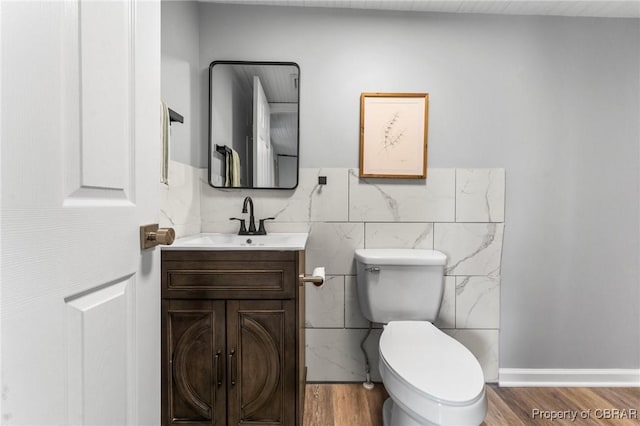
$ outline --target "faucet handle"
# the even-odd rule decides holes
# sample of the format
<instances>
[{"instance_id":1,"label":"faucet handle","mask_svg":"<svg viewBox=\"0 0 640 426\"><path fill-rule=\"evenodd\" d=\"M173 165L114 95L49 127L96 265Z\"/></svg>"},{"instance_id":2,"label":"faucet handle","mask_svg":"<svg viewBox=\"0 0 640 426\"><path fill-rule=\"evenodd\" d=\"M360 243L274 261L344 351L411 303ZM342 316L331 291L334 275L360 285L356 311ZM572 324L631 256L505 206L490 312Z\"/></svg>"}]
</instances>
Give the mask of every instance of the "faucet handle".
<instances>
[{"instance_id":1,"label":"faucet handle","mask_svg":"<svg viewBox=\"0 0 640 426\"><path fill-rule=\"evenodd\" d=\"M259 228L257 232L258 235L266 235L267 233L265 227L265 221L268 220L274 220L277 218L273 217L267 217L269 218L264 218L259 220Z\"/></svg>"},{"instance_id":2,"label":"faucet handle","mask_svg":"<svg viewBox=\"0 0 640 426\"><path fill-rule=\"evenodd\" d=\"M238 235L247 235L246 224L245 219L244 219L232 217L228 219L231 220L238 220L240 223L240 229L238 233Z\"/></svg>"}]
</instances>

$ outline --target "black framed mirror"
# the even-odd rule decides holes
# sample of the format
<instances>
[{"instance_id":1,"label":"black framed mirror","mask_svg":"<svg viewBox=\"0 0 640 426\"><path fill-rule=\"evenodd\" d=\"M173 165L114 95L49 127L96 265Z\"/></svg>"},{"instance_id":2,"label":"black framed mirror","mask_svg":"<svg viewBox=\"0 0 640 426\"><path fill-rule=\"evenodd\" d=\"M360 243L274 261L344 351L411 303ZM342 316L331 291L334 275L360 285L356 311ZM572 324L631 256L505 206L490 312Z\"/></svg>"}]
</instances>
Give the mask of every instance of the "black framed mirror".
<instances>
[{"instance_id":1,"label":"black framed mirror","mask_svg":"<svg viewBox=\"0 0 640 426\"><path fill-rule=\"evenodd\" d=\"M242 188L295 189L298 183L299 151L299 94L300 72L297 63L289 62L213 61L209 68L210 89L209 96L209 185L218 188Z\"/></svg>"}]
</instances>

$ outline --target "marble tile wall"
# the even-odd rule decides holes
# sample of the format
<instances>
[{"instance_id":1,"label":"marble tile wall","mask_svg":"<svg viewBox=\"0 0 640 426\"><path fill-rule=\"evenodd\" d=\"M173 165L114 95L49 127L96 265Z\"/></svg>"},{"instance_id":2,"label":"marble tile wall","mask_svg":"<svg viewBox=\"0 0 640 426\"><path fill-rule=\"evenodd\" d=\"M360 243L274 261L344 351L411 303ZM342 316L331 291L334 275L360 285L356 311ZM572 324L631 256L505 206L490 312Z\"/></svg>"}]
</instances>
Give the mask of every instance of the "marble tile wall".
<instances>
[{"instance_id":1,"label":"marble tile wall","mask_svg":"<svg viewBox=\"0 0 640 426\"><path fill-rule=\"evenodd\" d=\"M229 222L228 217L240 215L243 198L249 194L254 201L257 218L274 216L277 220L268 223L268 230L274 232L310 232L306 255L306 267L309 272L316 266L326 266L327 282L320 289L308 284L306 325L308 381L363 381L365 377L364 357L360 349L360 341L367 332L368 322L361 315L357 300L354 258L355 248L433 248L447 254L444 301L436 325L468 347L481 362L487 382L497 382L498 359L500 269L504 223L505 169L429 169L427 180L359 179L357 169L337 168L301 169L299 187L292 191L255 190L251 191L220 190L209 187L202 173L201 188L201 206L202 232L235 232L238 224ZM366 343L373 380L379 380L377 344L381 333L380 324L374 324L374 330ZM327 185L318 185L318 176L327 176Z\"/></svg>"},{"instance_id":2,"label":"marble tile wall","mask_svg":"<svg viewBox=\"0 0 640 426\"><path fill-rule=\"evenodd\" d=\"M160 209L160 218L159 223L161 227L173 227L177 238L199 233L201 228L201 208L200 201L201 187L200 183L204 177L204 171L180 162L169 161L169 169L168 184L159 183L161 196Z\"/></svg>"}]
</instances>

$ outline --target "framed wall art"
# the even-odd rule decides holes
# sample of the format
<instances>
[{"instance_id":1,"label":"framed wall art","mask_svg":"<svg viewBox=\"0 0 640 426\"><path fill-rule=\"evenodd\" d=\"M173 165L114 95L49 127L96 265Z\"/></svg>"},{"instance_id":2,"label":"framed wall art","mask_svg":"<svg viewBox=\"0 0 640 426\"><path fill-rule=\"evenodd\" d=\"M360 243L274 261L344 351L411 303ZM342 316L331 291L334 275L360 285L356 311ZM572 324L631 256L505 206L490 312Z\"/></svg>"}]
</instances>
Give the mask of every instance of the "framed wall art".
<instances>
[{"instance_id":1,"label":"framed wall art","mask_svg":"<svg viewBox=\"0 0 640 426\"><path fill-rule=\"evenodd\" d=\"M403 178L426 178L427 151L428 109L428 93L361 93L360 125L360 177Z\"/></svg>"}]
</instances>

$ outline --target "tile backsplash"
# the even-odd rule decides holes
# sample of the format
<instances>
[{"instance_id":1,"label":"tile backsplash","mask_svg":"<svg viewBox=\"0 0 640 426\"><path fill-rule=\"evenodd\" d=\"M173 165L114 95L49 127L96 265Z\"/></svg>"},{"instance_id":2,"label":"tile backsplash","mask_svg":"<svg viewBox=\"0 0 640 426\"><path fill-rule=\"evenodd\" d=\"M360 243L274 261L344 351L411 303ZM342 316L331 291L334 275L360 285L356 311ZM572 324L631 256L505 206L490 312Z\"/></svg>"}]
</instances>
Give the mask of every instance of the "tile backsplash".
<instances>
[{"instance_id":1,"label":"tile backsplash","mask_svg":"<svg viewBox=\"0 0 640 426\"><path fill-rule=\"evenodd\" d=\"M201 182L204 177L203 170L175 161L170 161L168 169L168 184L159 184L161 197L160 222L160 227L173 227L176 233L176 237L180 237L199 233L201 229Z\"/></svg>"},{"instance_id":2,"label":"tile backsplash","mask_svg":"<svg viewBox=\"0 0 640 426\"><path fill-rule=\"evenodd\" d=\"M364 358L359 348L369 323L361 315L357 300L354 255L355 248L432 248L444 252L447 256L444 299L436 325L469 348L481 362L487 382L497 382L498 358L500 272L504 226L505 169L428 169L427 180L360 179L356 168L301 168L299 186L294 191L213 189L207 184L205 171L180 172L185 184L176 197L167 196L163 213L167 213L168 221L187 231L195 229L191 224L201 219L201 232L237 232L237 223L228 221L229 217L240 215L243 198L249 194L254 200L256 218L275 216L276 220L267 224L267 230L273 232L310 232L306 253L306 268L309 272L316 266L326 266L327 282L319 289L308 283L306 295L306 326L308 381L363 381L365 377ZM200 183L198 201L201 215L180 213L180 204L190 197L186 179L199 177ZM381 332L379 324L366 343L373 380L379 380L377 343ZM318 176L327 176L327 185L318 185Z\"/></svg>"}]
</instances>

